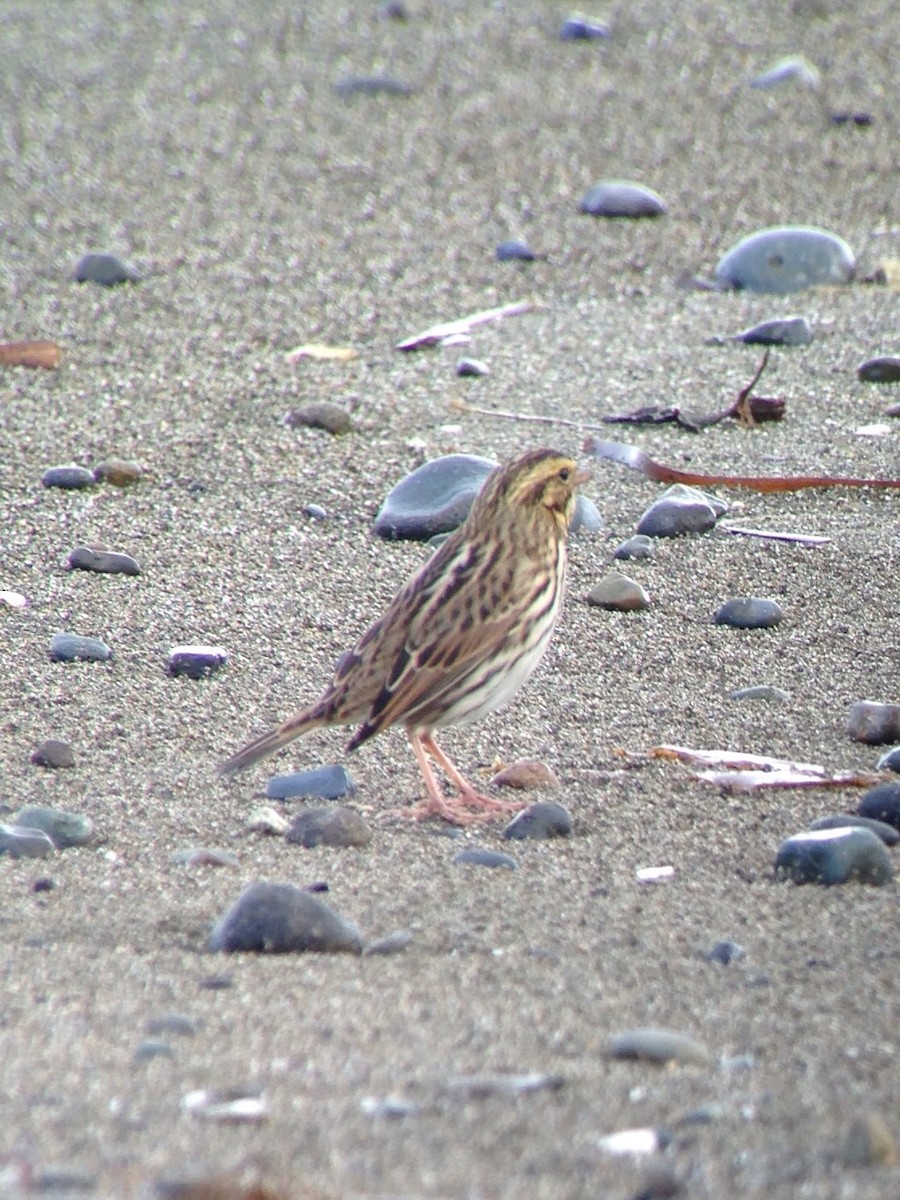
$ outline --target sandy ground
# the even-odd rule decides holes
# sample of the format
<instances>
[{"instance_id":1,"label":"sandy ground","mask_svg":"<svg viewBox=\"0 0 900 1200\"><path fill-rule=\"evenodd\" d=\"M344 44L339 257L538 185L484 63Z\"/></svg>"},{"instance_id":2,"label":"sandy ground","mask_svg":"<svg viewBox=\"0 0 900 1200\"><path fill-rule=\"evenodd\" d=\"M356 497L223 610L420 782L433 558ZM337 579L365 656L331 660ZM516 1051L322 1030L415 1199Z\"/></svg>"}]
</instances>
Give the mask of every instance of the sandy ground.
<instances>
[{"instance_id":1,"label":"sandy ground","mask_svg":"<svg viewBox=\"0 0 900 1200\"><path fill-rule=\"evenodd\" d=\"M0 860L0 1193L14 1195L21 1164L76 1173L96 1197L148 1196L156 1179L193 1170L253 1172L285 1195L579 1198L640 1193L649 1162L604 1156L596 1139L619 1129L658 1125L675 1131L664 1161L691 1196L882 1198L900 1193L900 1168L843 1166L839 1151L855 1114L877 1111L900 1138L896 1004L897 888L777 886L770 872L777 843L819 814L853 808L854 793L788 792L729 798L643 753L661 741L781 754L838 768L873 767L878 752L845 737L848 705L861 698L897 700L897 495L823 491L774 498L723 492L748 524L829 535L818 549L716 535L660 545L654 562L633 567L654 601L644 615L602 614L583 598L660 488L614 465L594 464L589 486L608 533L573 542L568 606L546 663L512 709L445 739L465 770L476 776L497 757L540 756L559 773L577 830L569 841L516 846L517 872L454 867L457 842L381 814L416 797L421 781L401 733L388 733L351 759L359 807L376 829L367 851L308 851L243 831L269 772L222 783L215 765L245 740L315 695L332 665L424 556L422 547L374 540L370 520L389 486L424 459L453 448L500 457L546 442L576 452L586 431L459 415L453 400L585 422L651 401L712 410L731 400L756 368L757 349L705 341L770 316L802 312L816 328L811 347L777 353L759 391L787 397L785 421L752 433L728 423L697 437L669 426L624 433L661 459L700 470L897 476L897 434L858 436L900 393L855 380L860 359L898 351L897 292L863 284L787 297L706 294L675 287L682 272L710 273L720 253L746 232L772 224L814 222L847 238L865 271L900 252L897 199L897 8L890 1L764 0L750 8L692 0L619 5L609 45L559 42L563 4L410 3L407 23L379 19L375 6L91 3L1 6L4 337L55 337L65 352L58 372L3 371L0 431L2 586L25 594L28 608L4 611L0 715L3 806L45 802L91 816L101 844L41 862ZM413 943L399 957L212 957L203 950L210 924L247 881L329 882L329 902L372 938L407 927ZM480 381L455 378L456 349L398 355L394 342L434 322L524 297L542 301L540 312L482 329L469 348L493 373ZM706 1043L715 1065L664 1069L607 1059L609 1037L640 1024L674 1027ZM583 190L605 177L635 178L663 194L672 215L656 222L600 223L576 212ZM40 487L46 466L136 458L149 474L136 489L65 493ZM259 1125L216 1125L183 1111L186 1092L246 1085L264 1087L270 1115ZM564 1087L528 1095L461 1099L447 1084L481 1072L561 1073ZM746 635L710 624L722 599L749 594L778 598L787 616L777 631ZM202 684L165 676L166 653L180 641L222 643L232 656L226 672ZM822 69L823 91L754 92L746 82L781 56L799 52ZM289 407L323 397L353 408L354 432L340 439L280 423ZM108 290L71 281L84 250L116 252L140 268L141 284ZM65 571L65 555L82 541L132 553L144 568L138 579ZM116 653L111 665L50 665L49 640L60 629L104 637ZM168 1036L174 1056L134 1061L148 1020L176 1012L191 1018L193 1037ZM333 83L381 71L407 82L412 96L340 97ZM275 769L335 762L344 740L333 730L292 748ZM284 352L311 340L357 347L357 362L285 365ZM234 851L239 870L173 866L172 852L198 843ZM77 768L53 773L28 762L47 736L73 744ZM783 706L730 702L732 688L762 681L790 691ZM528 266L494 262L495 243L523 235L544 259ZM372 1118L361 1102L393 1096L419 1106L404 1119ZM741 942L747 956L725 969L702 959L720 938ZM830 126L829 108L870 112L871 127ZM668 885L639 885L637 868L674 865ZM506 849L495 828L463 839ZM302 515L309 501L329 510L325 523ZM214 973L231 977L223 991L201 986Z\"/></svg>"}]
</instances>

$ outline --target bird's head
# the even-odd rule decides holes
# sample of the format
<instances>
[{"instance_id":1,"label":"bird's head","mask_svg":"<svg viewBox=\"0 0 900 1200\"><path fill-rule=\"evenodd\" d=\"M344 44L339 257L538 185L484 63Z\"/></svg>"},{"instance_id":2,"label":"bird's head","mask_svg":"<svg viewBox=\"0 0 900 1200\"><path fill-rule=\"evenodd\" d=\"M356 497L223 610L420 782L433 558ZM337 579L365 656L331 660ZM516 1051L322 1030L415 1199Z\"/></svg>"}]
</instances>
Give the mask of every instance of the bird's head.
<instances>
[{"instance_id":1,"label":"bird's head","mask_svg":"<svg viewBox=\"0 0 900 1200\"><path fill-rule=\"evenodd\" d=\"M540 449L527 452L502 467L495 479L495 487L512 508L552 515L563 528L567 529L574 511L576 488L590 478L588 472L580 470L572 458L555 450Z\"/></svg>"}]
</instances>

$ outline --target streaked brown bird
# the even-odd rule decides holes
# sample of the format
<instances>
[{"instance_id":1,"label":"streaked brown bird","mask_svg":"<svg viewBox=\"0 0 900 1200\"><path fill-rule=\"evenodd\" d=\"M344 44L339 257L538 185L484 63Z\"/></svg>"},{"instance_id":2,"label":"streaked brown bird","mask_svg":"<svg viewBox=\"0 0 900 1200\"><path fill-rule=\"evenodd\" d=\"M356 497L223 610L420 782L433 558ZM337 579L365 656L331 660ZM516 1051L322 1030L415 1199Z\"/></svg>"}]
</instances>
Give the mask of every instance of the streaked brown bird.
<instances>
[{"instance_id":1,"label":"streaked brown bird","mask_svg":"<svg viewBox=\"0 0 900 1200\"><path fill-rule=\"evenodd\" d=\"M452 823L466 824L497 811L520 807L479 794L435 743L434 731L447 726L470 723L507 704L535 669L546 649L560 609L564 589L568 529L575 508L575 489L589 478L570 457L548 448L528 452L490 473L466 520L406 583L383 614L339 663L332 681L317 701L272 731L251 742L223 764L221 773L228 774L248 767L318 726L360 725L346 746L347 753L388 727L400 722L405 729L425 781L428 799L404 811L416 816L436 815ZM448 800L438 784L429 755L459 791L459 801Z\"/></svg>"}]
</instances>

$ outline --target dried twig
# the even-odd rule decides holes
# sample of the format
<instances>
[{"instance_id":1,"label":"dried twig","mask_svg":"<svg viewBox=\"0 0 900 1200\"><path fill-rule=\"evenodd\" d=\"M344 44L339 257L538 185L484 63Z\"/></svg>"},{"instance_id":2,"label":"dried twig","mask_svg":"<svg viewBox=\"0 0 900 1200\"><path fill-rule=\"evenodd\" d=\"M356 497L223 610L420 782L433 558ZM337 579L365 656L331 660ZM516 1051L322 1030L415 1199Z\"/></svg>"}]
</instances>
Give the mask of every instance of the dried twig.
<instances>
[{"instance_id":1,"label":"dried twig","mask_svg":"<svg viewBox=\"0 0 900 1200\"><path fill-rule=\"evenodd\" d=\"M414 336L397 343L395 349L402 351L410 351L435 345L448 339L468 334L473 327L486 322L506 317L524 314L533 311L536 306L530 302L525 301L511 303L487 310L483 310L462 318L438 324Z\"/></svg>"}]
</instances>

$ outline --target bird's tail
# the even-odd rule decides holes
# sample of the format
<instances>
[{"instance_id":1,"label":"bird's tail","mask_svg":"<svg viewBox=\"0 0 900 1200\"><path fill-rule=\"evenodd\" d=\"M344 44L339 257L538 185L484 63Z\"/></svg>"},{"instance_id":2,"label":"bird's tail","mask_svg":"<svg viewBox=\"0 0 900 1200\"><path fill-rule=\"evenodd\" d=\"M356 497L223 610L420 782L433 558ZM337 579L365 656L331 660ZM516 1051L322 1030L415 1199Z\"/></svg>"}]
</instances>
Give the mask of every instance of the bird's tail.
<instances>
[{"instance_id":1,"label":"bird's tail","mask_svg":"<svg viewBox=\"0 0 900 1200\"><path fill-rule=\"evenodd\" d=\"M221 775L229 775L248 768L276 751L293 740L327 723L327 718L316 706L296 715L277 728L252 741L223 763L218 770Z\"/></svg>"}]
</instances>

